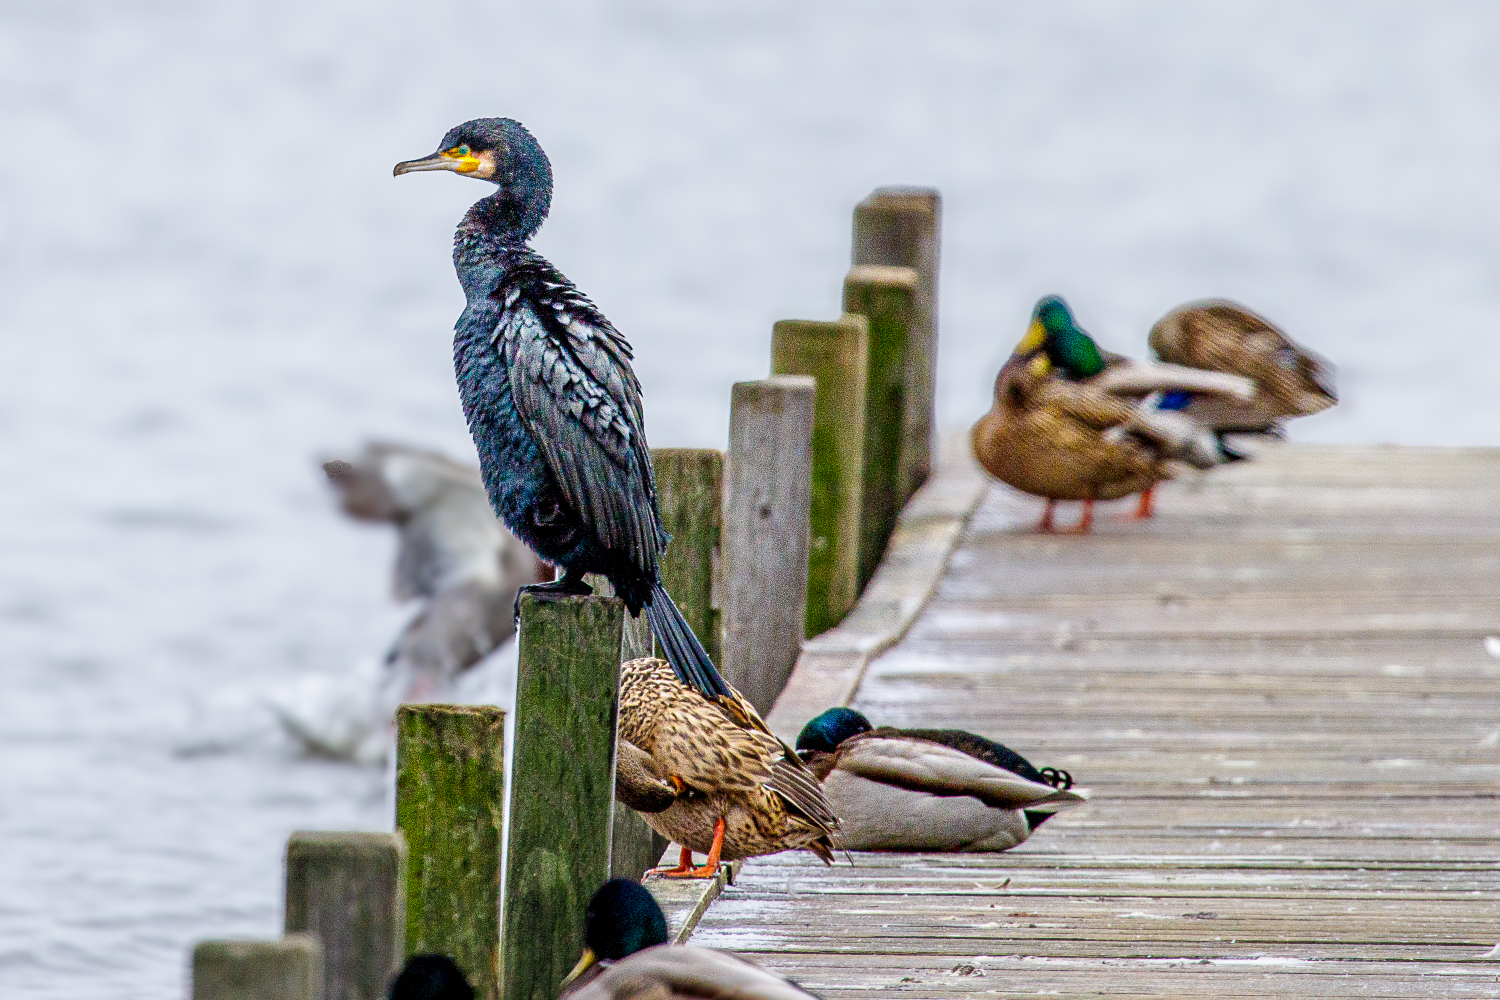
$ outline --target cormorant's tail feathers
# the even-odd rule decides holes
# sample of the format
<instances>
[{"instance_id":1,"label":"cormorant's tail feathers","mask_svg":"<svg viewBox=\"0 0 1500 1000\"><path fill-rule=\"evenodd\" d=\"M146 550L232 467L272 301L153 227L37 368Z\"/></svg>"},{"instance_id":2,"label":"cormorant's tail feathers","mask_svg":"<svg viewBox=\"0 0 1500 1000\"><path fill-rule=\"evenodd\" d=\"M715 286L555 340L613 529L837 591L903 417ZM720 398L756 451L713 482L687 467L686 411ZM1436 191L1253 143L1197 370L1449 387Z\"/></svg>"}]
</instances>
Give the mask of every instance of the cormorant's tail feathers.
<instances>
[{"instance_id":1,"label":"cormorant's tail feathers","mask_svg":"<svg viewBox=\"0 0 1500 1000\"><path fill-rule=\"evenodd\" d=\"M650 602L644 610L653 634L661 644L668 660L679 680L712 701L718 702L736 697L737 693L722 677L675 603L659 581L653 585Z\"/></svg>"}]
</instances>

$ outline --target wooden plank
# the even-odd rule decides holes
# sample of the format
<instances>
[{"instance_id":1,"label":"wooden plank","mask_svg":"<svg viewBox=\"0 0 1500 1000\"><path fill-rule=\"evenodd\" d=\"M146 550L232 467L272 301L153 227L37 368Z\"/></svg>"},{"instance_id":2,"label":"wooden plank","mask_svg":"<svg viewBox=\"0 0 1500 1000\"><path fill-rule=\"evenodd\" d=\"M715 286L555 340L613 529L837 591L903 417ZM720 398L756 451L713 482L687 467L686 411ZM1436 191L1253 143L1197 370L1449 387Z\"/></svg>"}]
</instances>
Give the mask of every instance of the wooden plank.
<instances>
[{"instance_id":1,"label":"wooden plank","mask_svg":"<svg viewBox=\"0 0 1500 1000\"><path fill-rule=\"evenodd\" d=\"M324 995L322 978L323 958L317 939L307 934L293 934L278 940L220 940L199 942L192 953L191 992L193 1000L263 1000L268 997L289 1000L322 1000Z\"/></svg>"},{"instance_id":2,"label":"wooden plank","mask_svg":"<svg viewBox=\"0 0 1500 1000\"><path fill-rule=\"evenodd\" d=\"M774 702L797 660L805 630L808 587L814 420L816 384L810 377L787 376L735 384L732 390L728 465L722 529L723 582L733 584L722 587L724 676L764 714Z\"/></svg>"},{"instance_id":3,"label":"wooden plank","mask_svg":"<svg viewBox=\"0 0 1500 1000\"><path fill-rule=\"evenodd\" d=\"M490 706L403 704L396 712L396 824L407 845L406 954L439 953L451 956L464 972L478 997L494 1000L500 996L499 954L500 852L504 819L504 711Z\"/></svg>"},{"instance_id":4,"label":"wooden plank","mask_svg":"<svg viewBox=\"0 0 1500 1000\"><path fill-rule=\"evenodd\" d=\"M716 663L722 662L720 607L716 598L715 577L719 559L724 483L724 453L714 449L652 449L652 459L663 528L673 537L660 563L660 578L707 652Z\"/></svg>"},{"instance_id":5,"label":"wooden plank","mask_svg":"<svg viewBox=\"0 0 1500 1000\"><path fill-rule=\"evenodd\" d=\"M815 378L816 394L812 441L812 478L807 586L806 637L816 636L836 626L854 606L859 594L859 548L862 535L864 428L868 382L868 324L864 316L846 315L834 321L784 320L774 324L772 339L772 372L776 375L803 375Z\"/></svg>"},{"instance_id":6,"label":"wooden plank","mask_svg":"<svg viewBox=\"0 0 1500 1000\"><path fill-rule=\"evenodd\" d=\"M540 597L530 594L522 596L515 708L516 716L502 948L504 995L508 1000L551 1000L581 951L583 918L590 896L609 877L618 682L625 611L620 599L598 597Z\"/></svg>"}]
</instances>

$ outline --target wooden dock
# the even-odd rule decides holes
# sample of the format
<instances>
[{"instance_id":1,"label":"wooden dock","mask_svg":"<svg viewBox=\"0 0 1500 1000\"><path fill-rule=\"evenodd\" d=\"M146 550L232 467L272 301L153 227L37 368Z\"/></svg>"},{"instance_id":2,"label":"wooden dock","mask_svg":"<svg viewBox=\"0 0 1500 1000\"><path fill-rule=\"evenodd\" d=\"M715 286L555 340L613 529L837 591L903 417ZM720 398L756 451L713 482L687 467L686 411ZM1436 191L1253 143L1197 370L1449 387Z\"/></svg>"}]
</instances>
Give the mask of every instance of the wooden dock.
<instances>
[{"instance_id":1,"label":"wooden dock","mask_svg":"<svg viewBox=\"0 0 1500 1000\"><path fill-rule=\"evenodd\" d=\"M1164 487L1155 522L1122 521L1129 504L1107 507L1092 537L1044 536L1030 531L1041 505L1000 487L979 487L933 595L899 643L879 655L803 654L819 677L794 676L784 702L845 686L875 724L967 728L1014 746L1037 764L1066 768L1094 794L1091 804L1054 818L1015 852L987 855L858 855L830 870L805 853L752 860L704 914L692 942L736 950L830 998L891 996L1500 997L1500 961L1483 957L1500 941L1500 660L1486 652L1484 637L1500 634L1500 450L1283 446L1253 461ZM919 526L896 537L887 564L934 562L900 546L932 544ZM810 705L774 712L782 730ZM878 576L865 601L881 596Z\"/></svg>"}]
</instances>

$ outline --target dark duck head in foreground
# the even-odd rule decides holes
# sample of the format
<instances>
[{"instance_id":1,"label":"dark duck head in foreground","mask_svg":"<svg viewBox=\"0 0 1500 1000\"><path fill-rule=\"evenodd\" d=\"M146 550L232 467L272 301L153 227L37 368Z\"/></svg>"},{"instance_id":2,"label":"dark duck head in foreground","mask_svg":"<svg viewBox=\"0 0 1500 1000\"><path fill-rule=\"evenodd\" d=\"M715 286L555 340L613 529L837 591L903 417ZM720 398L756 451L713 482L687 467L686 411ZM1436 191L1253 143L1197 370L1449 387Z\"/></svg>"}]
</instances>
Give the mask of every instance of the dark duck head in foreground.
<instances>
[{"instance_id":1,"label":"dark duck head in foreground","mask_svg":"<svg viewBox=\"0 0 1500 1000\"><path fill-rule=\"evenodd\" d=\"M455 328L454 359L461 402L476 446L486 491L499 518L543 559L564 569L562 580L526 589L565 594L589 594L585 573L605 575L632 615L645 613L678 681L715 705L741 727L769 732L756 710L723 679L659 580L659 559L670 539L661 526L649 449L644 437L641 387L631 367L632 347L594 304L528 244L549 213L552 188L552 168L540 145L520 123L502 117L469 121L448 131L433 154L395 165L394 174L441 169L493 183L498 190L470 207L457 229L452 258L467 301ZM817 786L790 747L784 754L817 800L814 818L829 815Z\"/></svg>"},{"instance_id":2,"label":"dark duck head in foreground","mask_svg":"<svg viewBox=\"0 0 1500 1000\"><path fill-rule=\"evenodd\" d=\"M706 947L669 945L666 919L651 893L635 881L614 878L598 890L589 903L585 918L583 956L565 981L561 996L586 1000L698 1000L733 997L745 1000L806 1000L814 996L791 983L737 957Z\"/></svg>"}]
</instances>

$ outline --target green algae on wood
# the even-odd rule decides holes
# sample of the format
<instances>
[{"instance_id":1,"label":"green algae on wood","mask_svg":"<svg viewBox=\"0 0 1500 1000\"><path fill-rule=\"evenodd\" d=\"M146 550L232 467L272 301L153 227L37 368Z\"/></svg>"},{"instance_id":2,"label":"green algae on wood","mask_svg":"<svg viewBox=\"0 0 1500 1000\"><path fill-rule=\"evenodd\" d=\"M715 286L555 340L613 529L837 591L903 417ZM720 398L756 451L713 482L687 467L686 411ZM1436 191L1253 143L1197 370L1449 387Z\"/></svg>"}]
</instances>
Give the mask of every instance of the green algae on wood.
<instances>
[{"instance_id":1,"label":"green algae on wood","mask_svg":"<svg viewBox=\"0 0 1500 1000\"><path fill-rule=\"evenodd\" d=\"M816 381L809 552L805 633L809 638L836 626L853 607L859 595L859 551L863 505L862 473L864 448L864 426L868 372L868 323L863 315L846 315L834 321L785 320L777 322L772 330L773 375L811 375Z\"/></svg>"},{"instance_id":2,"label":"green algae on wood","mask_svg":"<svg viewBox=\"0 0 1500 1000\"><path fill-rule=\"evenodd\" d=\"M322 951L317 939L308 934L295 933L278 940L206 940L196 944L192 957L191 1000L263 1000L268 997L284 1000L324 1000Z\"/></svg>"},{"instance_id":3,"label":"green algae on wood","mask_svg":"<svg viewBox=\"0 0 1500 1000\"><path fill-rule=\"evenodd\" d=\"M406 954L439 953L450 955L465 973L480 1000L496 1000L500 995L499 939L499 899L504 802L504 711L488 706L422 704L401 706L397 711L396 824L407 844L406 903Z\"/></svg>"},{"instance_id":4,"label":"green algae on wood","mask_svg":"<svg viewBox=\"0 0 1500 1000\"><path fill-rule=\"evenodd\" d=\"M652 449L652 457L658 503L662 518L662 527L673 537L660 563L660 579L715 664L721 663L721 617L714 580L719 558L724 467L724 453L713 449Z\"/></svg>"},{"instance_id":5,"label":"green algae on wood","mask_svg":"<svg viewBox=\"0 0 1500 1000\"><path fill-rule=\"evenodd\" d=\"M906 444L907 346L909 329L915 314L915 296L919 275L913 268L866 265L853 268L846 277L844 287L844 312L863 315L869 323L868 375L863 466L863 507L859 561L859 586L861 593L875 572L904 504L904 484L910 473L902 471L916 460L902 454Z\"/></svg>"},{"instance_id":6,"label":"green algae on wood","mask_svg":"<svg viewBox=\"0 0 1500 1000\"><path fill-rule=\"evenodd\" d=\"M380 1000L405 955L405 844L399 832L297 831L288 838L285 859L285 931L312 933L322 945L324 995L327 1000Z\"/></svg>"},{"instance_id":7,"label":"green algae on wood","mask_svg":"<svg viewBox=\"0 0 1500 1000\"><path fill-rule=\"evenodd\" d=\"M521 601L512 776L513 788L507 856L502 958L505 1000L551 1000L582 951L582 925L588 898L609 876L616 709L625 608L617 598L527 595Z\"/></svg>"}]
</instances>

